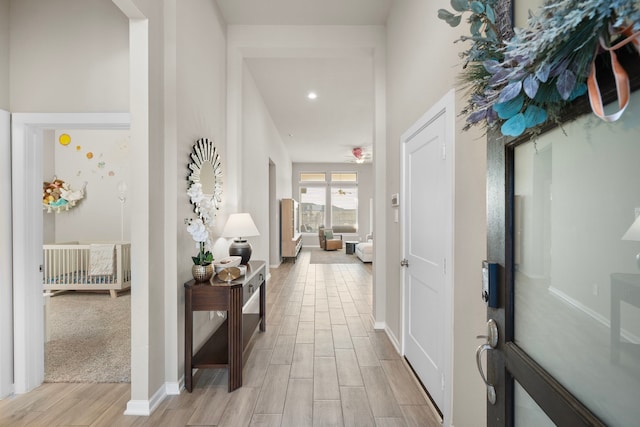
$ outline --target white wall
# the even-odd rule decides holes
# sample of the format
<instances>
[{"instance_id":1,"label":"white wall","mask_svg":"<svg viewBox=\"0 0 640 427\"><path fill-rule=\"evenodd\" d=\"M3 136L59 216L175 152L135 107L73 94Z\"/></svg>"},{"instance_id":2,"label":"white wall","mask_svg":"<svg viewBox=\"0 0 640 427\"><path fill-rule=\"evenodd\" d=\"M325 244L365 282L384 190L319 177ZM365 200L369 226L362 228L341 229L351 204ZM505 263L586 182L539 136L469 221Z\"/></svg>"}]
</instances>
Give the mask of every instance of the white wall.
<instances>
[{"instance_id":1,"label":"white wall","mask_svg":"<svg viewBox=\"0 0 640 427\"><path fill-rule=\"evenodd\" d=\"M475 366L473 355L478 344L475 336L485 330L485 308L479 296L481 262L484 257L486 244L485 193L486 141L477 132L456 133L454 241L453 340L453 395L452 422L456 427L484 425L486 418L485 391ZM386 157L388 174L386 196L400 191L400 135L451 88L456 86L456 78L461 68L457 50L463 46L452 43L465 29L465 25L453 30L437 17L437 9L444 6L419 0L407 0L393 3L387 23L387 121L388 148ZM399 263L391 259L388 264L386 314L387 326L396 337L401 337L401 275ZM400 224L393 223L390 204L388 202L386 242L389 254L400 254ZM458 92L455 108L459 111L464 102L462 94ZM457 129L463 126L458 118Z\"/></svg>"},{"instance_id":2,"label":"white wall","mask_svg":"<svg viewBox=\"0 0 640 427\"><path fill-rule=\"evenodd\" d=\"M164 270L156 267L163 264L164 230L163 198L148 197L149 182L163 183L163 95L162 50L162 3L137 1L150 21L136 20L132 26L140 31L133 36L133 46L138 54L134 67L129 67L129 21L113 2L108 0L91 0L84 2L64 0L11 0L10 68L11 84L10 107L13 112L89 112L132 111L132 154L136 161L132 174L132 242L136 243L132 252L133 272L132 301L137 308L132 313L132 400L145 402L163 385L164 355ZM134 18L145 18L143 14L129 7ZM147 62L155 72L150 76L145 73ZM130 73L135 84L129 87ZM150 43L145 43L148 28ZM151 268L149 259L155 260ZM150 173L149 163L154 166ZM147 98L147 89L152 95Z\"/></svg>"},{"instance_id":3,"label":"white wall","mask_svg":"<svg viewBox=\"0 0 640 427\"><path fill-rule=\"evenodd\" d=\"M78 2L71 0L12 0L10 9L11 33L10 67L11 83L10 108L12 112L90 112L129 111L128 88L128 23L125 17L110 0L90 0Z\"/></svg>"},{"instance_id":4,"label":"white wall","mask_svg":"<svg viewBox=\"0 0 640 427\"><path fill-rule=\"evenodd\" d=\"M67 130L56 130L51 140L44 143L49 146L44 150L52 149L54 157L44 157L44 180L50 182L54 176L68 183L72 190L80 190L86 183L85 197L68 211L58 213L43 211L45 219L45 243L73 241L121 241L121 207L118 188L119 183L123 182L130 187L130 139L128 130L87 130L69 129ZM124 205L124 241L129 241L130 231L130 198ZM65 133L71 137L71 143L65 146L59 143L59 136ZM54 233L52 237L47 229L46 225L52 225ZM54 224L46 224L52 218ZM130 189L125 196L130 196ZM53 237L53 242L46 239Z\"/></svg>"},{"instance_id":5,"label":"white wall","mask_svg":"<svg viewBox=\"0 0 640 427\"><path fill-rule=\"evenodd\" d=\"M250 212L261 236L248 238L253 248L252 259L269 260L270 239L279 239L279 235L271 236L269 224L269 161L272 161L276 169L276 199L291 197L292 164L284 145L248 67L244 64L243 68L242 105L242 140L241 144L242 162L242 181L239 212Z\"/></svg>"},{"instance_id":6,"label":"white wall","mask_svg":"<svg viewBox=\"0 0 640 427\"><path fill-rule=\"evenodd\" d=\"M186 229L184 218L194 218L193 209L186 194L188 187L188 165L191 161L189 156L196 140L203 137L213 140L216 148L220 153L223 166L223 179L222 207L218 212L216 220L216 230L218 237L228 214L228 191L224 184L228 169L226 143L226 29L214 2L207 0L194 0L177 3L177 42L176 46L177 68L176 75L177 101L176 157L168 169L172 168L177 188L177 205L173 199L175 220L173 224L177 229L177 250L175 256L177 267L174 292L178 297L177 328L178 346L170 351L176 352L179 362L167 376L179 379L184 373L184 283L192 279L191 268L192 262L190 257L196 253L195 244ZM221 322L219 317L209 320L209 313L201 312L194 315L194 345L199 346Z\"/></svg>"},{"instance_id":7,"label":"white wall","mask_svg":"<svg viewBox=\"0 0 640 427\"><path fill-rule=\"evenodd\" d=\"M635 257L640 250L640 242L620 240L635 219L635 209L640 207L640 197L637 184L640 180L638 135L640 130L640 94L636 92L631 97L629 106L620 120L614 123L605 123L590 114L542 136L540 141L560 141L553 144L552 177L553 199L549 214L553 253L550 268L550 287L573 299L603 319L610 320L611 273L638 273ZM634 335L636 340L640 337L640 314L636 308L623 304L622 327Z\"/></svg>"},{"instance_id":8,"label":"white wall","mask_svg":"<svg viewBox=\"0 0 640 427\"><path fill-rule=\"evenodd\" d=\"M370 229L370 205L369 201L374 197L373 178L373 169L371 164L333 163L294 163L292 180L293 182L293 198L300 202L300 189L299 176L300 172L349 172L353 171L358 173L358 233L343 236L345 240L364 240ZM319 247L319 241L317 233L307 233L303 235L303 245Z\"/></svg>"},{"instance_id":9,"label":"white wall","mask_svg":"<svg viewBox=\"0 0 640 427\"><path fill-rule=\"evenodd\" d=\"M9 81L10 29L9 25L10 7L10 0L0 0L0 109L9 110L9 96L10 88Z\"/></svg>"}]
</instances>

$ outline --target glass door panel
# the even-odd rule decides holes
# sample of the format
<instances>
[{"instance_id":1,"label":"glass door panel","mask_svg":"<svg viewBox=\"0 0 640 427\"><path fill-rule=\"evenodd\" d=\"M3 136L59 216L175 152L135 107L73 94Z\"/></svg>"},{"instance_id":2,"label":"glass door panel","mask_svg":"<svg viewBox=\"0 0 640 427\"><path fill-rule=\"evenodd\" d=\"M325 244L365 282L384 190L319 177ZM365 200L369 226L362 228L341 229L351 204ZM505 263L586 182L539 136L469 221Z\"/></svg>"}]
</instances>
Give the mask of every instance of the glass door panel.
<instances>
[{"instance_id":1,"label":"glass door panel","mask_svg":"<svg viewBox=\"0 0 640 427\"><path fill-rule=\"evenodd\" d=\"M564 130L556 129L536 142L522 144L515 148L514 207L514 271L515 343L609 426L637 425L640 415L640 266L635 260L640 250L640 212L640 145L638 120L629 115L627 123L585 125L586 119L567 125Z\"/></svg>"},{"instance_id":2,"label":"glass door panel","mask_svg":"<svg viewBox=\"0 0 640 427\"><path fill-rule=\"evenodd\" d=\"M520 427L555 427L555 425L519 383L515 381L514 392L514 416L515 426Z\"/></svg>"}]
</instances>

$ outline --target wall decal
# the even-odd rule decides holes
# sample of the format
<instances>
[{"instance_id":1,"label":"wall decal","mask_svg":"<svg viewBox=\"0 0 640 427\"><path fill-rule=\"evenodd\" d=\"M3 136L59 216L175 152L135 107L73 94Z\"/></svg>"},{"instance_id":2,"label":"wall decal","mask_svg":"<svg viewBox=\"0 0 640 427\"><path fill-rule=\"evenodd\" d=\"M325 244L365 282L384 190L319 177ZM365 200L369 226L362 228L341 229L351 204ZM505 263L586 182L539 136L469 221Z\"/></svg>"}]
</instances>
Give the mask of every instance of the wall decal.
<instances>
[{"instance_id":1,"label":"wall decal","mask_svg":"<svg viewBox=\"0 0 640 427\"><path fill-rule=\"evenodd\" d=\"M69 145L71 141L71 136L65 133L59 136L59 143L64 146L65 146Z\"/></svg>"}]
</instances>

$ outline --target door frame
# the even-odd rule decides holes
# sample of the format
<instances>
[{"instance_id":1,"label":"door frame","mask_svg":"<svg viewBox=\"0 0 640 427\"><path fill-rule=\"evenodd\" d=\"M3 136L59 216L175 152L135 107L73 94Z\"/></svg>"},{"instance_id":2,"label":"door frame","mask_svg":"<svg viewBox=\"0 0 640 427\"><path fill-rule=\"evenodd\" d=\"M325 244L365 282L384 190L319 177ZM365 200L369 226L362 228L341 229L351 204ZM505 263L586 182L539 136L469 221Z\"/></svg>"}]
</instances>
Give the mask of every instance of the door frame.
<instances>
[{"instance_id":1,"label":"door frame","mask_svg":"<svg viewBox=\"0 0 640 427\"><path fill-rule=\"evenodd\" d=\"M515 146L527 142L526 138L505 142L505 138L494 132L489 135L487 154L487 256L490 261L498 263L499 302L498 308L487 307L487 319L496 319L498 326L498 351L489 351L487 357L488 382L496 386L496 405L487 402L487 425L499 427L514 425L514 388L516 379L532 398L556 425L586 426L605 426L602 422L584 405L515 343L514 330L515 309L514 288L515 282L514 271L514 253L515 187L514 170Z\"/></svg>"},{"instance_id":2,"label":"door frame","mask_svg":"<svg viewBox=\"0 0 640 427\"><path fill-rule=\"evenodd\" d=\"M442 114L446 114L445 157L448 165L447 169L449 173L448 180L451 192L450 198L451 204L450 209L451 215L448 219L448 232L449 240L446 244L447 250L446 259L445 290L444 294L445 304L445 317L444 326L445 346L443 359L444 363L444 403L442 409L443 425L451 425L453 397L453 309L454 277L454 226L453 216L455 212L455 137L456 133L455 124L455 89L450 89L445 95L434 104L412 125L401 135L401 165L400 172L401 176L400 197L400 243L402 251L402 259L406 258L405 242L406 220L407 211L406 204L406 187L405 172L407 165L405 164L406 144L416 135ZM406 355L405 349L406 339L406 310L405 299L407 282L404 268L401 272L401 340L400 345L402 357Z\"/></svg>"},{"instance_id":3,"label":"door frame","mask_svg":"<svg viewBox=\"0 0 640 427\"><path fill-rule=\"evenodd\" d=\"M14 393L25 393L40 385L44 379L44 321L42 287L37 285L29 286L21 286L20 284L42 284L42 274L38 269L42 262L42 210L40 196L42 190L43 134L44 129L129 129L131 122L130 113L18 113L12 115L11 131L12 163L13 269L13 281Z\"/></svg>"},{"instance_id":4,"label":"door frame","mask_svg":"<svg viewBox=\"0 0 640 427\"><path fill-rule=\"evenodd\" d=\"M0 221L0 350L0 399L11 394L13 390L13 336L12 281L12 240L11 201L8 200L9 209L3 209ZM11 189L11 147L10 112L0 109L0 171L2 182Z\"/></svg>"}]
</instances>

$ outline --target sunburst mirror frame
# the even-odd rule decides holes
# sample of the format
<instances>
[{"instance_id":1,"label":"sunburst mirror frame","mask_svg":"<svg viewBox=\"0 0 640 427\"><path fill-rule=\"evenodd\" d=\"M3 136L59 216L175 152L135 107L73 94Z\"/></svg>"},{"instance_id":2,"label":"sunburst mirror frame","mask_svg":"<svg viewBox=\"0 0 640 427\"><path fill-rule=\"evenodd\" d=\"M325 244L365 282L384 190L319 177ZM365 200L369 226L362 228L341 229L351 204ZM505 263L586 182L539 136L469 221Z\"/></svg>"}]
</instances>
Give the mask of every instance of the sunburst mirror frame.
<instances>
[{"instance_id":1,"label":"sunburst mirror frame","mask_svg":"<svg viewBox=\"0 0 640 427\"><path fill-rule=\"evenodd\" d=\"M193 146L190 156L192 161L188 166L191 172L188 177L189 185L199 182L202 186L202 191L205 196L210 197L215 209L219 209L221 205L222 183L222 165L220 155L213 142L207 138L199 138ZM196 205L193 210L199 215L201 215Z\"/></svg>"}]
</instances>

